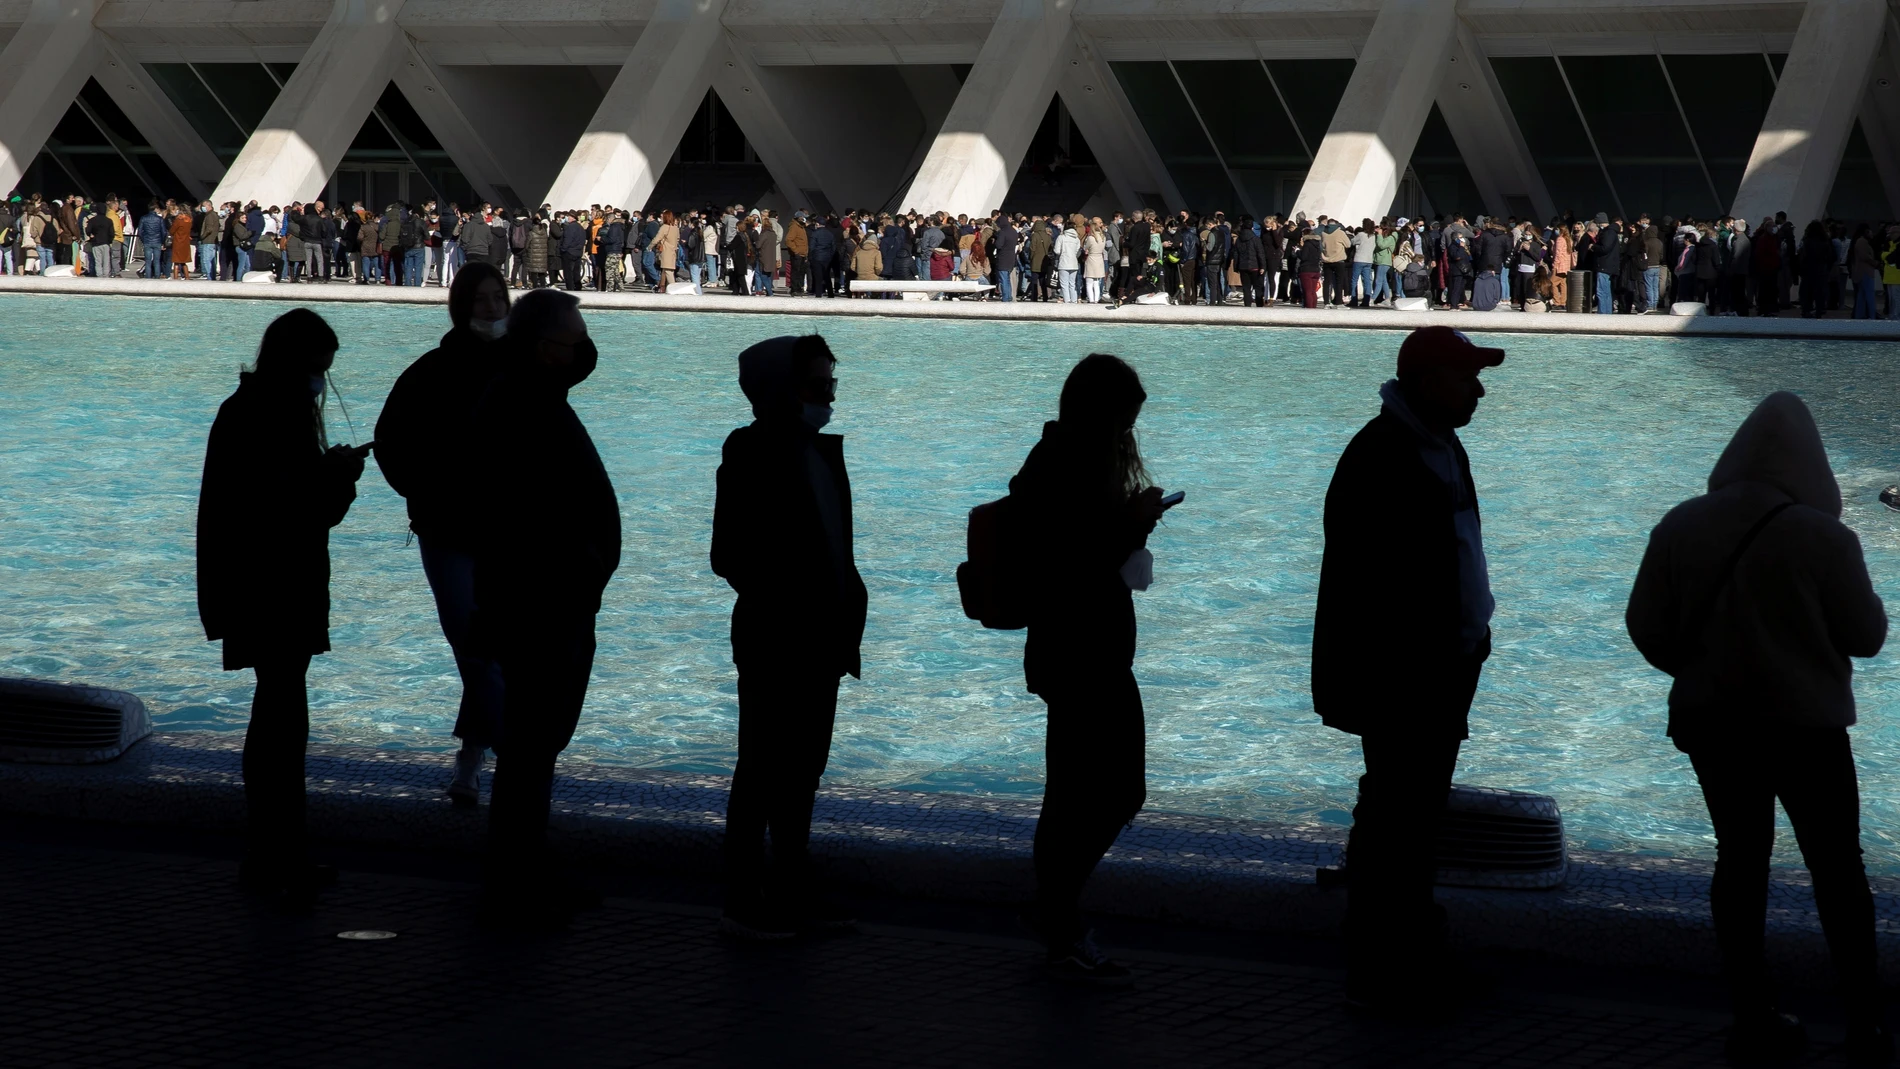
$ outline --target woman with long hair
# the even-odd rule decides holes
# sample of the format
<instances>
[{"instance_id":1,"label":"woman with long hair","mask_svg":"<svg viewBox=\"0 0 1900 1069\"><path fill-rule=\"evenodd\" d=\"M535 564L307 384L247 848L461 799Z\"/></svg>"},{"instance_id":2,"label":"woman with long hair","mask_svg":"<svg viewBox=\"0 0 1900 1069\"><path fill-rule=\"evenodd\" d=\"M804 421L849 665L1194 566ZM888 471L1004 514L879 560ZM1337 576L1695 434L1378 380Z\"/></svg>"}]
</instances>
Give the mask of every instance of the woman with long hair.
<instances>
[{"instance_id":1,"label":"woman with long hair","mask_svg":"<svg viewBox=\"0 0 1900 1069\"><path fill-rule=\"evenodd\" d=\"M241 878L246 889L293 908L307 908L317 889L334 879L334 871L311 864L306 853L304 756L308 733L307 671L312 657L329 651L329 530L344 520L369 448L328 444L321 401L339 340L318 314L299 307L279 317L266 330L253 368L242 373L237 391L222 404L209 434L197 523L198 606L208 641L221 641L224 670L255 669L256 689L242 757L249 840Z\"/></svg>"},{"instance_id":2,"label":"woman with long hair","mask_svg":"<svg viewBox=\"0 0 1900 1069\"><path fill-rule=\"evenodd\" d=\"M1028 631L1024 662L1027 687L1048 705L1046 792L1035 839L1036 901L1024 917L1046 946L1048 971L1057 978L1093 983L1126 983L1129 971L1097 949L1079 909L1084 884L1123 826L1130 823L1145 801L1145 725L1140 695L1132 670L1137 638L1132 588L1146 588L1151 561L1144 547L1163 511L1162 491L1150 483L1133 429L1146 395L1136 371L1116 356L1093 353L1073 368L1061 392L1058 420L1045 424L1042 437L1010 485L1014 527L1025 585Z\"/></svg>"}]
</instances>

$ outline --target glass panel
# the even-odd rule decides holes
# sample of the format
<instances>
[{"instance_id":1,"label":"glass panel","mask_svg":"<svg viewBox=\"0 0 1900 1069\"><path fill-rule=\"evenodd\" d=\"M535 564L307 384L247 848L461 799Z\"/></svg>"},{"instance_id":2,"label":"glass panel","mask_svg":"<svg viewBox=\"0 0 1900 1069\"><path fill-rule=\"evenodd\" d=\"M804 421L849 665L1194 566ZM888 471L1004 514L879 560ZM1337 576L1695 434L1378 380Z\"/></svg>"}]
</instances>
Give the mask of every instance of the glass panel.
<instances>
[{"instance_id":1,"label":"glass panel","mask_svg":"<svg viewBox=\"0 0 1900 1069\"><path fill-rule=\"evenodd\" d=\"M1614 202L1588 138L1554 60L1549 57L1493 57L1490 63L1558 211L1583 218L1615 210Z\"/></svg>"},{"instance_id":2,"label":"glass panel","mask_svg":"<svg viewBox=\"0 0 1900 1069\"><path fill-rule=\"evenodd\" d=\"M1329 127L1354 69L1354 61L1347 59L1323 60L1272 60L1267 63L1280 90L1286 97L1287 105L1304 136L1307 145L1316 151Z\"/></svg>"},{"instance_id":3,"label":"glass panel","mask_svg":"<svg viewBox=\"0 0 1900 1069\"><path fill-rule=\"evenodd\" d=\"M1286 179L1303 180L1311 163L1261 63L1255 60L1175 62L1175 67L1230 170L1247 193L1255 210L1261 214L1284 213L1291 203L1281 203L1281 186ZM1233 215L1241 205L1220 206Z\"/></svg>"},{"instance_id":4,"label":"glass panel","mask_svg":"<svg viewBox=\"0 0 1900 1069\"><path fill-rule=\"evenodd\" d=\"M1191 211L1238 210L1239 202L1181 87L1165 62L1110 63L1135 112Z\"/></svg>"},{"instance_id":5,"label":"glass panel","mask_svg":"<svg viewBox=\"0 0 1900 1069\"><path fill-rule=\"evenodd\" d=\"M249 132L260 125L279 92L278 85L262 65L253 63L204 63L196 65L198 71L220 100ZM279 77L287 82L296 64L275 64L272 69L280 72Z\"/></svg>"},{"instance_id":6,"label":"glass panel","mask_svg":"<svg viewBox=\"0 0 1900 1069\"><path fill-rule=\"evenodd\" d=\"M1566 58L1564 65L1624 208L1631 219L1641 215L1706 218L1720 213L1721 205L1716 204L1655 55L1627 56L1579 56Z\"/></svg>"},{"instance_id":7,"label":"glass panel","mask_svg":"<svg viewBox=\"0 0 1900 1069\"><path fill-rule=\"evenodd\" d=\"M1760 53L1726 55L1673 55L1664 57L1671 77L1721 201L1720 211L1727 211L1740 187L1742 175L1776 88Z\"/></svg>"},{"instance_id":8,"label":"glass panel","mask_svg":"<svg viewBox=\"0 0 1900 1069\"><path fill-rule=\"evenodd\" d=\"M1461 212L1471 217L1484 211L1484 203L1438 106L1433 104L1411 158L1411 168L1430 203L1431 212L1434 216Z\"/></svg>"},{"instance_id":9,"label":"glass panel","mask_svg":"<svg viewBox=\"0 0 1900 1069\"><path fill-rule=\"evenodd\" d=\"M1860 121L1856 120L1849 137L1825 211L1829 216L1851 222L1884 220L1891 217L1891 210L1884 187L1877 171L1873 154L1862 130ZM1805 226L1805 221L1795 221L1798 229Z\"/></svg>"},{"instance_id":10,"label":"glass panel","mask_svg":"<svg viewBox=\"0 0 1900 1069\"><path fill-rule=\"evenodd\" d=\"M434 152L443 151L439 141L410 103L397 85L392 81L379 99L378 106L402 134L419 148Z\"/></svg>"},{"instance_id":11,"label":"glass panel","mask_svg":"<svg viewBox=\"0 0 1900 1069\"><path fill-rule=\"evenodd\" d=\"M187 64L180 63L145 64L146 70L158 84L167 97L204 141L224 162L229 163L241 149L246 138L246 131L237 128Z\"/></svg>"}]
</instances>

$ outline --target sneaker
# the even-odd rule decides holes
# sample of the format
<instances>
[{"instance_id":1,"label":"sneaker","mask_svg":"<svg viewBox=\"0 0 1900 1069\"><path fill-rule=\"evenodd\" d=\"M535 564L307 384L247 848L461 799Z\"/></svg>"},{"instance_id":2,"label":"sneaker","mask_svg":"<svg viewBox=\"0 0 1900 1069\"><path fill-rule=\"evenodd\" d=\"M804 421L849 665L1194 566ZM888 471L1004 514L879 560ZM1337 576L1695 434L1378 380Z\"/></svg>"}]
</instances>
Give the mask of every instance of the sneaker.
<instances>
[{"instance_id":1,"label":"sneaker","mask_svg":"<svg viewBox=\"0 0 1900 1069\"><path fill-rule=\"evenodd\" d=\"M732 939L753 942L773 942L789 940L800 934L800 926L792 917L760 898L745 904L729 904L723 912L719 924L719 934Z\"/></svg>"},{"instance_id":2,"label":"sneaker","mask_svg":"<svg viewBox=\"0 0 1900 1069\"><path fill-rule=\"evenodd\" d=\"M1127 966L1110 958L1095 945L1092 931L1087 933L1065 946L1049 948L1045 969L1050 978L1061 982L1100 987L1119 987L1132 984L1133 974Z\"/></svg>"},{"instance_id":3,"label":"sneaker","mask_svg":"<svg viewBox=\"0 0 1900 1069\"><path fill-rule=\"evenodd\" d=\"M1771 1012L1763 1015L1745 1019L1739 1018L1731 1028L1724 1049L1725 1057L1731 1065L1749 1067L1778 1066L1793 1060L1804 1050L1806 1043L1806 1029L1795 1015Z\"/></svg>"},{"instance_id":4,"label":"sneaker","mask_svg":"<svg viewBox=\"0 0 1900 1069\"><path fill-rule=\"evenodd\" d=\"M479 804L480 774L485 764L486 750L465 747L456 754L454 775L446 793L458 808L469 808Z\"/></svg>"}]
</instances>

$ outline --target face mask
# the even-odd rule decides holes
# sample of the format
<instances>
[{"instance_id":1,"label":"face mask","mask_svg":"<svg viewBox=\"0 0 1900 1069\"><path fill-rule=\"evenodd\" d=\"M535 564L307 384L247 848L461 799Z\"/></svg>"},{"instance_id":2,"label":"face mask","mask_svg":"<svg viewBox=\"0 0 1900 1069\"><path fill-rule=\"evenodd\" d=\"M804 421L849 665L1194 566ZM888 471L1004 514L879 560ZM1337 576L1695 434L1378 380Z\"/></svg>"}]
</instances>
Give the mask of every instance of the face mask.
<instances>
[{"instance_id":1,"label":"face mask","mask_svg":"<svg viewBox=\"0 0 1900 1069\"><path fill-rule=\"evenodd\" d=\"M324 374L317 373L309 375L309 390L313 399L320 397L325 393L326 378Z\"/></svg>"},{"instance_id":2,"label":"face mask","mask_svg":"<svg viewBox=\"0 0 1900 1069\"><path fill-rule=\"evenodd\" d=\"M491 340L497 340L506 335L507 320L494 320L472 319L468 323L469 328L476 336Z\"/></svg>"},{"instance_id":3,"label":"face mask","mask_svg":"<svg viewBox=\"0 0 1900 1069\"><path fill-rule=\"evenodd\" d=\"M833 411L833 406L829 404L816 404L807 402L802 404L802 420L815 430L820 429L827 425L831 418Z\"/></svg>"},{"instance_id":4,"label":"face mask","mask_svg":"<svg viewBox=\"0 0 1900 1069\"><path fill-rule=\"evenodd\" d=\"M229 213L227 209L219 209L217 213L220 218L227 217Z\"/></svg>"}]
</instances>

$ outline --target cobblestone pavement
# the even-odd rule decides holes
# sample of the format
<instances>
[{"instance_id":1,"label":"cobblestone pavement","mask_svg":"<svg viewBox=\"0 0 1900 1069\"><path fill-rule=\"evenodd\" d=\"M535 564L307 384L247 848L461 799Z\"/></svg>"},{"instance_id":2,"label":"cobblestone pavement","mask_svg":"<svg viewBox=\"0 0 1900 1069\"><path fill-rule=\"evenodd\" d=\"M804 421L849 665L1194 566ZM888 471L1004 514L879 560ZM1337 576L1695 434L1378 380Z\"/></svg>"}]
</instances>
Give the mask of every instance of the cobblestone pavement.
<instances>
[{"instance_id":1,"label":"cobblestone pavement","mask_svg":"<svg viewBox=\"0 0 1900 1069\"><path fill-rule=\"evenodd\" d=\"M0 1060L9 1066L986 1066L1671 1066L1717 1065L1723 1020L1706 979L1584 972L1530 962L1490 963L1500 989L1452 1025L1431 1028L1362 1022L1343 1011L1336 948L1126 922L1103 927L1140 973L1132 990L1109 993L1052 986L1039 976L1034 948L1011 931L1001 910L915 902L858 902L868 923L858 936L762 948L730 945L715 934L707 887L611 887L606 905L557 938L500 937L477 932L468 864L344 856L344 877L313 917L285 918L257 908L237 891L230 844L15 819L0 836ZM362 927L397 931L388 942L346 942L337 932ZM1810 1065L1838 1064L1824 1026Z\"/></svg>"}]
</instances>

